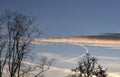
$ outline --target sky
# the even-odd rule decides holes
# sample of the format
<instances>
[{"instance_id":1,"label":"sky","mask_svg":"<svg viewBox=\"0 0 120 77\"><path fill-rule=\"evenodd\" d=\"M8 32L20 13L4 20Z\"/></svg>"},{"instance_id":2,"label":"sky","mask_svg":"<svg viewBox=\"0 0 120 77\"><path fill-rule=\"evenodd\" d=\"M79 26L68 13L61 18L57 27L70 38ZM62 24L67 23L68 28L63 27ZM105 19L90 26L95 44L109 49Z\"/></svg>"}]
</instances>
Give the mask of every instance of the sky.
<instances>
[{"instance_id":1,"label":"sky","mask_svg":"<svg viewBox=\"0 0 120 77\"><path fill-rule=\"evenodd\" d=\"M50 70L47 72L46 77L50 76L51 77L56 77L55 72L57 73L57 77L63 77L69 74L70 73L70 69L76 67L77 63L83 54L87 51L93 56L99 57L98 58L98 62L105 67L107 67L109 72L110 73L112 77L119 77L120 75L120 39L119 41L120 35L120 6L120 1L118 0L28 0L0 0L0 14L4 12L4 10L8 9L12 11L15 11L37 18L35 27L36 26L45 34L41 36L42 38L43 39L36 38L37 42L35 43L33 47L33 51L37 53L37 59L41 56L46 56L50 58L54 58L57 60ZM100 38L99 36L105 36L105 39L104 37ZM109 33L112 33L109 37ZM80 36L84 36L84 38L82 37ZM45 39L48 38L50 39Z\"/></svg>"}]
</instances>

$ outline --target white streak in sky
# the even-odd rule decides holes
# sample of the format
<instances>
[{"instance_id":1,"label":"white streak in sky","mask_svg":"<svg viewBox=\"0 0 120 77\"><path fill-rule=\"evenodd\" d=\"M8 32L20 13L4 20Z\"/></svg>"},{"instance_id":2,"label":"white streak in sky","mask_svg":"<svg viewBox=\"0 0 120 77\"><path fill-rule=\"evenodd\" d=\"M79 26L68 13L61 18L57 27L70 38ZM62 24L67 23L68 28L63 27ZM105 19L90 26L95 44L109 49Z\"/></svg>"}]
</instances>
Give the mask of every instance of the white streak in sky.
<instances>
[{"instance_id":1,"label":"white streak in sky","mask_svg":"<svg viewBox=\"0 0 120 77\"><path fill-rule=\"evenodd\" d=\"M81 55L76 57L75 57L64 60L59 61L61 62L65 62L70 63L76 63L72 61L74 61L78 62L76 60L86 55L84 54Z\"/></svg>"},{"instance_id":2,"label":"white streak in sky","mask_svg":"<svg viewBox=\"0 0 120 77\"><path fill-rule=\"evenodd\" d=\"M100 56L93 56L97 58L108 59L119 60L120 60L120 58L116 57L112 57Z\"/></svg>"},{"instance_id":3,"label":"white streak in sky","mask_svg":"<svg viewBox=\"0 0 120 77\"><path fill-rule=\"evenodd\" d=\"M85 45L74 43L70 43L68 44L75 45L79 46L85 49L86 50L85 53L88 53L88 49Z\"/></svg>"},{"instance_id":4,"label":"white streak in sky","mask_svg":"<svg viewBox=\"0 0 120 77\"><path fill-rule=\"evenodd\" d=\"M86 46L98 46L109 47L116 48L120 48L120 40L105 38L106 39L97 38L93 38L83 37L85 38L81 37L71 37L69 38L38 38L33 40L35 41L31 43L36 44L46 44L53 43L51 44L59 43L63 43L64 45L64 43L68 44L75 45L79 46L85 49L85 53L79 56L73 58L65 59L67 60L63 59L65 60L60 60L60 62L68 62L79 59L79 58L84 56L86 52L87 54L88 52L88 50ZM110 57L106 57L98 56L94 56L98 58L109 59L118 59L120 58Z\"/></svg>"},{"instance_id":5,"label":"white streak in sky","mask_svg":"<svg viewBox=\"0 0 120 77\"><path fill-rule=\"evenodd\" d=\"M87 52L88 54L88 48L85 46L81 44L69 43L67 44L75 45L79 46L85 49L85 53L76 57L71 58L64 60L59 61L61 62L71 62L80 58L86 55Z\"/></svg>"}]
</instances>

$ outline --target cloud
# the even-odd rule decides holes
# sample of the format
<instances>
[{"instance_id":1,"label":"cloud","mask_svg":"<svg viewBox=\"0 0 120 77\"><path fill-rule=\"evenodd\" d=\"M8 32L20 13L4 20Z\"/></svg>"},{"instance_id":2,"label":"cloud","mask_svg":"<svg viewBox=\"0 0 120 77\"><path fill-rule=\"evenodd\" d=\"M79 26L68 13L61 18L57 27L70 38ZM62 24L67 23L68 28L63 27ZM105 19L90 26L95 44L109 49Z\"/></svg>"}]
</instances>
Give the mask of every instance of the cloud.
<instances>
[{"instance_id":1,"label":"cloud","mask_svg":"<svg viewBox=\"0 0 120 77\"><path fill-rule=\"evenodd\" d=\"M53 71L55 73L61 74L65 76L66 76L73 73L73 72L70 71L72 70L65 68L54 67L50 67L52 68L48 71L52 72L53 75ZM109 77L120 77L120 73L118 72L107 72L108 76Z\"/></svg>"},{"instance_id":2,"label":"cloud","mask_svg":"<svg viewBox=\"0 0 120 77\"><path fill-rule=\"evenodd\" d=\"M55 72L53 73L59 72L66 75L74 73L69 69L65 68L54 67L50 67L52 68L48 71ZM120 73L118 72L107 72L108 76L109 77L120 77Z\"/></svg>"},{"instance_id":3,"label":"cloud","mask_svg":"<svg viewBox=\"0 0 120 77\"><path fill-rule=\"evenodd\" d=\"M40 53L37 53L37 56L44 56L48 58L52 58L52 59L55 59L56 62L64 62L64 63L76 64L79 61L77 60L79 56L80 57L79 55L78 57L75 57L75 58L69 58L58 54L54 54L54 53L46 53L46 52L40 52ZM82 56L82 55L81 56Z\"/></svg>"},{"instance_id":4,"label":"cloud","mask_svg":"<svg viewBox=\"0 0 120 77\"><path fill-rule=\"evenodd\" d=\"M78 44L92 46L100 46L109 47L116 48L120 48L120 33L108 33L106 34L98 35L84 36L69 37L57 38L37 38L33 40L35 41L31 43L35 44L48 43L65 43Z\"/></svg>"},{"instance_id":5,"label":"cloud","mask_svg":"<svg viewBox=\"0 0 120 77\"><path fill-rule=\"evenodd\" d=\"M42 44L46 45L50 43L65 43L79 46L84 48L85 49L85 53L88 53L88 50L86 46L100 46L107 47L116 48L120 48L120 33L105 33L107 34L98 35L84 36L69 37L59 38L39 38L33 39L35 40L31 43L36 44ZM69 63L73 61L75 61L81 57L82 56L86 54L81 54L80 56L72 58L67 59L65 58L61 58L60 54L59 56L57 55L58 56L51 54L53 55L43 54L45 55L53 57L53 56L58 59L62 59L59 61L64 62L69 62ZM96 56L97 58L108 59L114 59L119 60L120 58L116 57L110 57L100 56Z\"/></svg>"},{"instance_id":6,"label":"cloud","mask_svg":"<svg viewBox=\"0 0 120 77\"><path fill-rule=\"evenodd\" d=\"M69 58L58 54L52 53L41 52L37 53L37 56L44 56L48 58L52 58L55 59L56 63L58 62L62 63L60 62L64 63L73 64L77 64L81 58L82 57L83 57L87 54L82 54L76 57L73 57ZM115 57L101 56L93 56L99 59L103 59L106 60L104 59L109 60L120 60L120 58L119 57ZM110 67L112 66L108 64L109 68ZM105 64L107 63L102 63ZM111 62L110 64L112 64ZM113 65L115 65L114 63Z\"/></svg>"},{"instance_id":7,"label":"cloud","mask_svg":"<svg viewBox=\"0 0 120 77\"><path fill-rule=\"evenodd\" d=\"M118 63L107 62L103 65L106 67L112 68L116 69L114 68L119 69L120 69L120 64ZM108 65L105 65L106 64Z\"/></svg>"},{"instance_id":8,"label":"cloud","mask_svg":"<svg viewBox=\"0 0 120 77\"><path fill-rule=\"evenodd\" d=\"M64 73L71 73L71 70L70 69L57 67L51 66L49 70L52 71L58 71ZM23 63L28 65L35 66L39 65L40 64L29 62L31 61L24 61ZM46 65L46 67L47 67L47 66Z\"/></svg>"},{"instance_id":9,"label":"cloud","mask_svg":"<svg viewBox=\"0 0 120 77\"><path fill-rule=\"evenodd\" d=\"M69 69L65 68L53 67L51 67L51 69L49 71L56 73L58 72L66 75L74 73ZM107 72L108 76L109 77L120 77L120 73L118 72Z\"/></svg>"},{"instance_id":10,"label":"cloud","mask_svg":"<svg viewBox=\"0 0 120 77\"><path fill-rule=\"evenodd\" d=\"M58 74L56 75L55 73L56 76L60 74L61 75L62 73L63 76L67 76L67 75L72 73L70 69L63 67L65 68L55 66L51 66L47 73L49 73L46 75L51 76L53 76L53 72ZM78 62L79 60L79 56L78 58L76 57L77 58L72 58L66 59L68 58L63 58L63 56L55 54L49 53L38 53L39 55L46 56L44 55L51 57L52 58L56 57L54 58L61 59L57 61L61 62L70 63L75 63L72 61L74 61ZM118 68L118 70L120 65L112 62L113 61L110 62L106 61L108 62L103 62L102 64L104 67L109 68L108 70L110 70L111 67L116 69L117 68ZM108 73L108 77L120 77L120 73L116 72L111 72L113 71L109 72ZM36 65L36 63L32 63L28 61L25 61L27 62L23 62L29 65L34 65L32 66ZM114 57L109 57L99 56L99 58L103 58L107 59L111 58L109 59L114 59ZM78 61L76 61L77 59Z\"/></svg>"},{"instance_id":11,"label":"cloud","mask_svg":"<svg viewBox=\"0 0 120 77\"><path fill-rule=\"evenodd\" d=\"M100 56L95 56L93 57L104 59L109 59L116 60L120 60L120 58L118 57L112 57Z\"/></svg>"},{"instance_id":12,"label":"cloud","mask_svg":"<svg viewBox=\"0 0 120 77\"><path fill-rule=\"evenodd\" d=\"M67 74L71 73L71 70L66 68L55 67L51 67L50 71L57 71Z\"/></svg>"},{"instance_id":13,"label":"cloud","mask_svg":"<svg viewBox=\"0 0 120 77\"><path fill-rule=\"evenodd\" d=\"M72 74L74 72L71 72L71 69L58 67L52 66L51 66L47 73L51 73L52 75L51 76L53 76L53 74L55 74L57 77L56 72L58 75L61 74L65 76L69 75L67 74ZM108 77L120 77L120 73L118 72L106 72L108 73ZM24 63L29 65L33 65L31 66L38 65L36 63L32 63L28 61L25 61ZM120 66L115 64L116 63L112 64L110 62L108 63L107 64L108 67L110 65L112 67L116 66L116 67ZM31 73L36 73L38 71L34 71ZM49 76L51 75L47 75ZM54 72L55 73L53 73L53 72Z\"/></svg>"},{"instance_id":14,"label":"cloud","mask_svg":"<svg viewBox=\"0 0 120 77\"><path fill-rule=\"evenodd\" d=\"M118 72L109 72L108 75L108 77L120 77L120 73Z\"/></svg>"},{"instance_id":15,"label":"cloud","mask_svg":"<svg viewBox=\"0 0 120 77\"><path fill-rule=\"evenodd\" d=\"M46 45L50 43L63 43L63 44L65 43L75 45L77 45L84 48L85 50L85 53L84 54L82 54L79 56L71 58L68 58L61 55L47 53L43 53L40 55L44 55L55 58L58 60L56 61L67 63L77 63L81 57L85 55L86 52L87 53L88 53L88 49L84 46L98 46L107 47L120 49L120 33L108 33L106 34L99 35L83 36L69 37L53 38L39 38L33 39L35 40L31 43L36 44L42 44ZM104 59L116 60L120 60L120 58L119 57L115 57L99 56L95 56L93 57ZM105 66L111 68L116 68L120 66L120 65L112 62L107 62L103 64L108 64ZM69 73L70 71L69 69L63 68L54 67L54 68L50 70L56 71L54 70L61 71L63 73ZM109 76L107 77L120 77L120 73L116 72L109 72Z\"/></svg>"}]
</instances>

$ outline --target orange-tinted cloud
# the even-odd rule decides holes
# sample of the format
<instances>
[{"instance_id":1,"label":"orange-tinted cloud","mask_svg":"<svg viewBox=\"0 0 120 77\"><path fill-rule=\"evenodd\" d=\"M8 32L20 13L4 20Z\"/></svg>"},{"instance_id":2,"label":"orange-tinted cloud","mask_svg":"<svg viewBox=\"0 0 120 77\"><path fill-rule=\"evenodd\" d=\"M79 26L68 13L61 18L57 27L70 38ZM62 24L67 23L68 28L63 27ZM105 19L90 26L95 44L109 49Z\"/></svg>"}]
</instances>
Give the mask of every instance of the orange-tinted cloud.
<instances>
[{"instance_id":1,"label":"orange-tinted cloud","mask_svg":"<svg viewBox=\"0 0 120 77\"><path fill-rule=\"evenodd\" d=\"M120 48L120 34L106 34L102 35L98 35L90 36L86 36L72 37L57 38L37 38L33 40L35 41L31 43L37 44L44 43L69 43L73 44L71 43L75 44L79 44L93 46L100 46L109 47L116 48Z\"/></svg>"}]
</instances>

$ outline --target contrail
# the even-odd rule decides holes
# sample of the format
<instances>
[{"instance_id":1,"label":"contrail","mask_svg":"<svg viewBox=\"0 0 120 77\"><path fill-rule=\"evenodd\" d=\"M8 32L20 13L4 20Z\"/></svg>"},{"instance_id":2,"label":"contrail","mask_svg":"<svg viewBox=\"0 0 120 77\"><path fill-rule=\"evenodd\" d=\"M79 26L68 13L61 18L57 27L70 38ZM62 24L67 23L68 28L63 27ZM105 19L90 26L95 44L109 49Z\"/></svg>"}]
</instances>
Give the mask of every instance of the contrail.
<instances>
[{"instance_id":1,"label":"contrail","mask_svg":"<svg viewBox=\"0 0 120 77\"><path fill-rule=\"evenodd\" d=\"M78 59L79 58L80 58L86 55L87 52L88 54L88 48L85 46L81 44L71 43L65 43L67 44L79 46L85 49L85 53L76 57L65 59L67 60L61 60L60 58L59 62L70 62ZM53 43L49 43L45 44L45 43L42 45L46 44L44 45L51 44L58 45L60 44ZM64 42L63 44L65 44Z\"/></svg>"},{"instance_id":2,"label":"contrail","mask_svg":"<svg viewBox=\"0 0 120 77\"><path fill-rule=\"evenodd\" d=\"M120 60L120 58L116 57L112 57L100 56L94 56L97 58L108 59L119 60Z\"/></svg>"},{"instance_id":3,"label":"contrail","mask_svg":"<svg viewBox=\"0 0 120 77\"><path fill-rule=\"evenodd\" d=\"M68 44L75 45L79 46L85 49L86 50L85 53L76 57L71 58L64 60L59 61L61 62L67 62L77 60L77 59L82 57L86 55L88 52L88 48L85 46L81 44L72 43L68 43Z\"/></svg>"},{"instance_id":4,"label":"contrail","mask_svg":"<svg viewBox=\"0 0 120 77\"><path fill-rule=\"evenodd\" d=\"M85 56L85 54L83 54L77 57L70 58L65 60L61 60L58 62L62 62L73 63L73 61L74 61L81 57Z\"/></svg>"},{"instance_id":5,"label":"contrail","mask_svg":"<svg viewBox=\"0 0 120 77\"><path fill-rule=\"evenodd\" d=\"M70 44L79 46L85 49L86 50L85 53L88 53L88 48L86 46L79 43L70 43Z\"/></svg>"},{"instance_id":6,"label":"contrail","mask_svg":"<svg viewBox=\"0 0 120 77\"><path fill-rule=\"evenodd\" d=\"M88 52L88 48L84 45L97 46L111 47L115 48L120 46L120 40L117 40L116 42L116 38L110 38L112 39L107 38L103 38L96 36L95 38L95 35L93 39L93 37L83 37L85 38L81 37L67 38L49 38L35 39L34 42L31 43L36 44L45 44L46 42L46 45L51 43L52 44L59 45L55 43L69 44L79 46L85 49L85 53L76 57L71 58L64 60L59 60L60 62L64 62L76 60L79 58L83 57L86 53L90 53ZM113 57L108 57L96 56L94 57L105 59L118 59L116 60L120 59L120 58L115 57L117 58Z\"/></svg>"}]
</instances>

